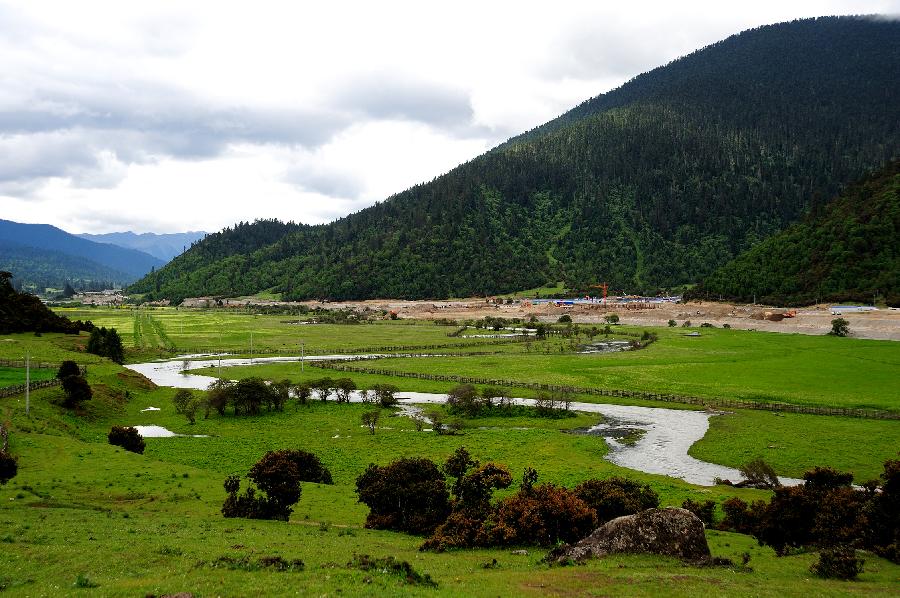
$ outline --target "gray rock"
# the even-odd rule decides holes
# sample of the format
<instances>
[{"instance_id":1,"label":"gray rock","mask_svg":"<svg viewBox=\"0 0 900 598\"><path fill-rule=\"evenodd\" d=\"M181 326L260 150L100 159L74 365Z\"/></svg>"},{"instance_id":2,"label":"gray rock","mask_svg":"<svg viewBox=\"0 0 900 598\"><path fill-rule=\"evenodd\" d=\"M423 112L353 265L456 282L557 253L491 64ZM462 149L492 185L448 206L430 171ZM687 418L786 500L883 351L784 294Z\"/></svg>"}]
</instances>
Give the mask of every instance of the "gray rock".
<instances>
[{"instance_id":1,"label":"gray rock","mask_svg":"<svg viewBox=\"0 0 900 598\"><path fill-rule=\"evenodd\" d=\"M608 522L574 545L564 545L551 552L547 557L548 561L562 564L574 561L579 562L592 557L601 557L615 553L646 553L673 556L688 561L709 561L710 553L704 532L704 525L698 517L689 511L679 508L649 509L637 514L620 517Z\"/></svg>"}]
</instances>

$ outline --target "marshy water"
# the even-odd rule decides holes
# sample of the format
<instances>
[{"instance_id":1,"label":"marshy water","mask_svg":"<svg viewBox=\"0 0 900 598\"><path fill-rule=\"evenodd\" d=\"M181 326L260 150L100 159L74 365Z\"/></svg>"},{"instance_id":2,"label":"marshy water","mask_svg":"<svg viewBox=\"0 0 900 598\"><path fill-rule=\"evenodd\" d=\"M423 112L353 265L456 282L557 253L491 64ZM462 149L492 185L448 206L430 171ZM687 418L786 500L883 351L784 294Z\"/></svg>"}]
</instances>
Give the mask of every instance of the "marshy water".
<instances>
[{"instance_id":1,"label":"marshy water","mask_svg":"<svg viewBox=\"0 0 900 598\"><path fill-rule=\"evenodd\" d=\"M737 469L698 460L688 454L689 448L707 433L710 417L716 416L717 412L577 402L571 402L571 410L601 415L605 420L584 432L603 436L611 449L605 458L616 465L648 473L670 476L698 485L713 485L715 477L737 481L743 478ZM159 386L196 389L204 389L217 378L181 372L184 356L172 360L129 365L125 366L142 374ZM299 362L299 357L233 358L210 357L191 361L190 368L215 367L221 363L221 367L242 366L279 362ZM446 402L447 395L440 393L397 392L404 414L415 414L417 404L438 404ZM306 361L343 360L380 357L380 355L324 355L304 357ZM625 429L640 431L631 435L633 442L622 441L622 434L605 432ZM534 406L534 399L514 398L514 404ZM802 480L781 477L781 482L786 485L800 484ZM355 393L350 397L353 402L363 401L360 393Z\"/></svg>"}]
</instances>

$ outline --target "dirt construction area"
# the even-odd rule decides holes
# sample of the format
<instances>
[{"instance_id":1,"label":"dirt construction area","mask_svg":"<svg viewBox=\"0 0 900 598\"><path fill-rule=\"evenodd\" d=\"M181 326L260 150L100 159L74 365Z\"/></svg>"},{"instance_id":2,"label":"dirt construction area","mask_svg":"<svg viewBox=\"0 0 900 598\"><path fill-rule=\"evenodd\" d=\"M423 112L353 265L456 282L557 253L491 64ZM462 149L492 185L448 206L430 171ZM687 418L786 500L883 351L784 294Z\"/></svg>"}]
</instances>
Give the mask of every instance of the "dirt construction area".
<instances>
[{"instance_id":1,"label":"dirt construction area","mask_svg":"<svg viewBox=\"0 0 900 598\"><path fill-rule=\"evenodd\" d=\"M446 318L456 320L480 319L486 316L529 319L532 315L545 322L555 322L564 314L569 314L575 323L590 324L604 324L606 315L617 314L623 324L665 326L673 319L679 327L689 320L694 327L706 322L719 327L728 323L732 328L815 335L829 333L832 319L841 317L849 322L850 336L858 338L900 340L900 308L883 308L869 312L833 315L831 305L816 305L791 310L771 306L749 305L695 301L684 303L614 304L580 304L565 306L525 301L499 305L478 298L468 300L446 301L420 301L374 300L355 302L319 303L311 302L306 305L335 309L348 308L370 308L396 312L400 318L421 319ZM793 311L797 314L774 322L765 318Z\"/></svg>"}]
</instances>

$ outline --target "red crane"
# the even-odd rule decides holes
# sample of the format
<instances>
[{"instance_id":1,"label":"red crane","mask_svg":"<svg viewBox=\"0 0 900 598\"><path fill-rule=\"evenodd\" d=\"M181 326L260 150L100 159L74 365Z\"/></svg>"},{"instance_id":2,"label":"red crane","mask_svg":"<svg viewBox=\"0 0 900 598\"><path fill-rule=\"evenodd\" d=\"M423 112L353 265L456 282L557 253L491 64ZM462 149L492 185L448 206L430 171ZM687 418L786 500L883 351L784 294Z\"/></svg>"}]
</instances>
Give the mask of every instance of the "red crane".
<instances>
[{"instance_id":1,"label":"red crane","mask_svg":"<svg viewBox=\"0 0 900 598\"><path fill-rule=\"evenodd\" d=\"M591 288L602 288L603 292L603 305L606 305L607 296L607 292L608 288L607 283L603 282L605 283L591 285L590 284Z\"/></svg>"}]
</instances>

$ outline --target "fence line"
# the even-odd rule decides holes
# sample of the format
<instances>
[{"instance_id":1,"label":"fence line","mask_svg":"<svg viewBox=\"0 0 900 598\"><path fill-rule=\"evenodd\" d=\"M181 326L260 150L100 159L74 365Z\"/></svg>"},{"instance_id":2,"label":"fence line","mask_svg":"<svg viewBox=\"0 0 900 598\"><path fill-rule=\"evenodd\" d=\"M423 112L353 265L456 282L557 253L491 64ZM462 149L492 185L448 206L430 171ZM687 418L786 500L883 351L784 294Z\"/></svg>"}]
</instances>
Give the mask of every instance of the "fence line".
<instances>
[{"instance_id":1,"label":"fence line","mask_svg":"<svg viewBox=\"0 0 900 598\"><path fill-rule=\"evenodd\" d=\"M26 362L24 359L20 360L0 359L0 366L19 368L26 368ZM58 363L54 363L30 361L30 367L34 369L58 369L61 365Z\"/></svg>"},{"instance_id":2,"label":"fence line","mask_svg":"<svg viewBox=\"0 0 900 598\"><path fill-rule=\"evenodd\" d=\"M24 394L26 388L24 384L13 386L0 388L0 397L7 397L20 394ZM62 383L59 379L54 378L49 380L39 381L30 383L30 390L32 390L57 386Z\"/></svg>"},{"instance_id":3,"label":"fence line","mask_svg":"<svg viewBox=\"0 0 900 598\"><path fill-rule=\"evenodd\" d=\"M768 403L720 398L705 398L701 397L616 389L603 389L529 382L454 375L432 374L417 372L402 372L394 370L351 365L333 361L309 362L314 367L325 368L339 371L459 383L522 388L540 391L594 395L592 396L635 398L645 400L687 404L730 409L746 409L819 415L827 415L886 420L900 420L900 413L886 410L812 406L797 405L777 402Z\"/></svg>"}]
</instances>

